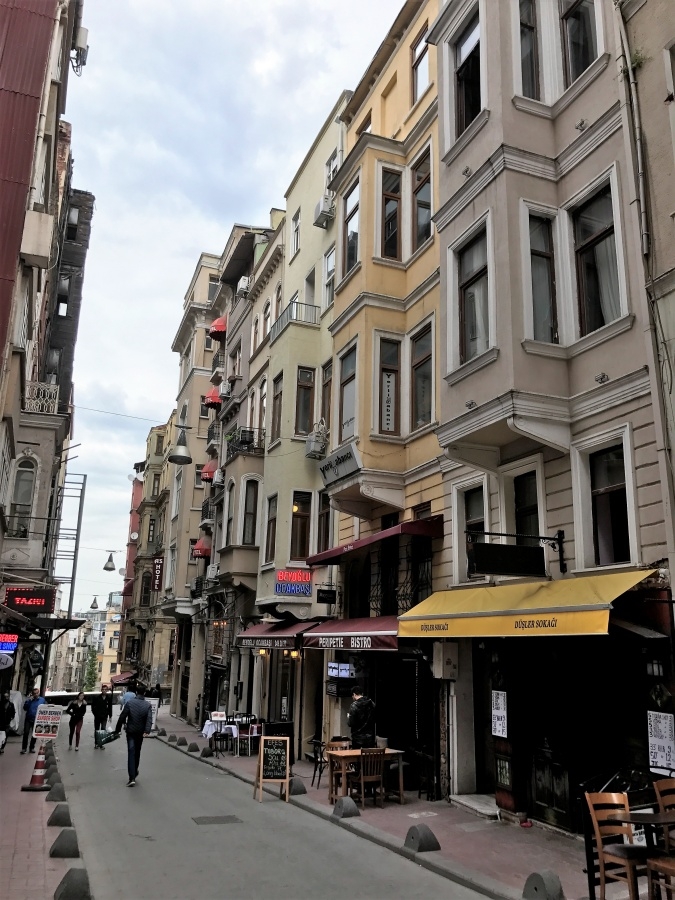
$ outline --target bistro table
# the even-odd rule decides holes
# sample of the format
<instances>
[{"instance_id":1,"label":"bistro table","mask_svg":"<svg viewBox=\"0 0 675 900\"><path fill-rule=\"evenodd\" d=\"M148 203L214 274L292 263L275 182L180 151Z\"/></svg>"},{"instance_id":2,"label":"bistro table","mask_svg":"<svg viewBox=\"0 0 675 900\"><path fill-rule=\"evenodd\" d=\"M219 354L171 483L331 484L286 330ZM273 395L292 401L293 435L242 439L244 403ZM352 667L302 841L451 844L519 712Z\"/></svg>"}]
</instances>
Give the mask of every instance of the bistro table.
<instances>
[{"instance_id":1,"label":"bistro table","mask_svg":"<svg viewBox=\"0 0 675 900\"><path fill-rule=\"evenodd\" d=\"M330 771L330 760L334 759L340 763L340 769L339 773L341 778L340 796L347 796L347 776L348 766L361 756L361 749L350 749L348 750L336 750L326 751L326 755L329 760L329 798L332 794L332 775ZM385 761L398 757L398 792L385 791L385 797L387 793L394 793L398 795L400 805L405 803L403 784L403 773L402 758L404 751L387 748L385 750Z\"/></svg>"},{"instance_id":2,"label":"bistro table","mask_svg":"<svg viewBox=\"0 0 675 900\"><path fill-rule=\"evenodd\" d=\"M210 740L213 734L217 732L220 732L229 734L236 739L238 735L238 725L231 723L227 723L224 721L213 721L209 719L204 724L202 732L202 736Z\"/></svg>"},{"instance_id":3,"label":"bistro table","mask_svg":"<svg viewBox=\"0 0 675 900\"><path fill-rule=\"evenodd\" d=\"M666 828L675 826L675 809L662 812L631 810L624 812L607 813L606 820L624 824L643 826L645 830L645 841L647 848L656 849L657 845L655 832L658 827Z\"/></svg>"}]
</instances>

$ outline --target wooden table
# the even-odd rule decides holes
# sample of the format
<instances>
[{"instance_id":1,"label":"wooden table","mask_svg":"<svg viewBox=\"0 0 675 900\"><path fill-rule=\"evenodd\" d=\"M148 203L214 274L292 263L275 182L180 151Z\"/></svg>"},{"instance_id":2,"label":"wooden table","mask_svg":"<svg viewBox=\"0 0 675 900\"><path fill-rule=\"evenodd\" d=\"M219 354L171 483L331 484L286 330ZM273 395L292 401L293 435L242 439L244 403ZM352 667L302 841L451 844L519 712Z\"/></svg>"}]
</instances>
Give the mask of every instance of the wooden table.
<instances>
[{"instance_id":1,"label":"wooden table","mask_svg":"<svg viewBox=\"0 0 675 900\"><path fill-rule=\"evenodd\" d=\"M666 828L675 826L675 810L671 810L664 812L656 812L633 810L626 812L607 813L606 817L606 821L612 821L622 824L629 824L633 825L644 826L646 846L651 849L656 848L655 832L657 827L662 827Z\"/></svg>"},{"instance_id":2,"label":"wooden table","mask_svg":"<svg viewBox=\"0 0 675 900\"><path fill-rule=\"evenodd\" d=\"M341 779L340 796L347 796L347 772L349 764L358 759L361 755L361 749L351 749L349 750L336 750L326 751L326 755L329 760L329 799L332 800L334 794L332 781L333 777L331 773L330 760L334 759L340 763L340 771ZM398 769L398 779L399 783L398 792L399 804L405 804L403 784L403 773L402 758L404 751L387 748L385 750L385 761L397 757L399 762ZM385 798L387 793L385 789Z\"/></svg>"}]
</instances>

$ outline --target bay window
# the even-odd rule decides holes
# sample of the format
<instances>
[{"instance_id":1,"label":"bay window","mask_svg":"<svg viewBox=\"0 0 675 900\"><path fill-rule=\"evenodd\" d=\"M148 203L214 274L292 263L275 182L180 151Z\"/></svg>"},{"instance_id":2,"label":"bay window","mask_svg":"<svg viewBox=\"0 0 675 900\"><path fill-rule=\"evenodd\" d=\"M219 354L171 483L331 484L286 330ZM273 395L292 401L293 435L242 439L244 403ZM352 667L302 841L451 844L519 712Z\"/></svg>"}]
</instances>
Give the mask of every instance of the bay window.
<instances>
[{"instance_id":1,"label":"bay window","mask_svg":"<svg viewBox=\"0 0 675 900\"><path fill-rule=\"evenodd\" d=\"M401 214L401 176L400 172L384 169L382 173L382 257L401 260L400 218Z\"/></svg>"},{"instance_id":2,"label":"bay window","mask_svg":"<svg viewBox=\"0 0 675 900\"><path fill-rule=\"evenodd\" d=\"M301 492L295 491L293 495L291 530L291 548L290 559L295 560L304 560L309 556L310 536L311 494L307 492Z\"/></svg>"},{"instance_id":3,"label":"bay window","mask_svg":"<svg viewBox=\"0 0 675 900\"><path fill-rule=\"evenodd\" d=\"M573 213L580 327L581 336L586 335L615 320L621 315L618 270L615 240L611 189L608 185Z\"/></svg>"},{"instance_id":4,"label":"bay window","mask_svg":"<svg viewBox=\"0 0 675 900\"><path fill-rule=\"evenodd\" d=\"M554 257L551 220L530 214L529 221L531 276L533 312L533 335L535 340L557 344L559 339L556 307Z\"/></svg>"},{"instance_id":5,"label":"bay window","mask_svg":"<svg viewBox=\"0 0 675 900\"><path fill-rule=\"evenodd\" d=\"M356 408L356 348L352 348L341 360L340 387L340 443L355 436Z\"/></svg>"},{"instance_id":6,"label":"bay window","mask_svg":"<svg viewBox=\"0 0 675 900\"><path fill-rule=\"evenodd\" d=\"M358 263L359 239L359 182L357 181L346 195L344 199L344 224L343 235L344 257L344 272L345 276Z\"/></svg>"},{"instance_id":7,"label":"bay window","mask_svg":"<svg viewBox=\"0 0 675 900\"><path fill-rule=\"evenodd\" d=\"M488 268L487 261L487 236L484 230L458 253L459 269L459 318L460 340L460 363L464 363L486 351L489 346Z\"/></svg>"}]
</instances>

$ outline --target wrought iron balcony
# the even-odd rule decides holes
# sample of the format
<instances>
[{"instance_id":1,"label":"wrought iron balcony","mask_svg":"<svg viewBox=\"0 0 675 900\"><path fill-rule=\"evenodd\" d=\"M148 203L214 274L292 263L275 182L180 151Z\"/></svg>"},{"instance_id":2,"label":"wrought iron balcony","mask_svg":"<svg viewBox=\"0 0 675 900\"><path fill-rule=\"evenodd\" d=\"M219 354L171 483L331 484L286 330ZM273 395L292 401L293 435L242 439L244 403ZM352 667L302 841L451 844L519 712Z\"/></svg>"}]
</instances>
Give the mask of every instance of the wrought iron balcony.
<instances>
[{"instance_id":1,"label":"wrought iron balcony","mask_svg":"<svg viewBox=\"0 0 675 900\"><path fill-rule=\"evenodd\" d=\"M206 524L212 524L214 520L214 512L215 508L213 503L207 499L202 504L200 526L201 527Z\"/></svg>"},{"instance_id":2,"label":"wrought iron balcony","mask_svg":"<svg viewBox=\"0 0 675 900\"><path fill-rule=\"evenodd\" d=\"M222 379L224 374L225 360L225 354L220 350L214 352L212 357L211 378L211 383L219 383Z\"/></svg>"},{"instance_id":3,"label":"wrought iron balcony","mask_svg":"<svg viewBox=\"0 0 675 900\"><path fill-rule=\"evenodd\" d=\"M207 450L210 445L219 443L221 434L221 424L218 422L213 422L208 426L207 433Z\"/></svg>"},{"instance_id":4,"label":"wrought iron balcony","mask_svg":"<svg viewBox=\"0 0 675 900\"><path fill-rule=\"evenodd\" d=\"M320 307L301 303L293 301L285 308L279 317L273 324L270 331L270 344L276 340L289 324L293 323L297 323L305 325L318 326L320 319Z\"/></svg>"},{"instance_id":5,"label":"wrought iron balcony","mask_svg":"<svg viewBox=\"0 0 675 900\"><path fill-rule=\"evenodd\" d=\"M226 463L239 454L264 455L265 449L265 429L239 427L225 436L226 452Z\"/></svg>"},{"instance_id":6,"label":"wrought iron balcony","mask_svg":"<svg viewBox=\"0 0 675 900\"><path fill-rule=\"evenodd\" d=\"M27 382L24 406L24 411L28 412L44 414L57 414L58 410L58 398L59 388L58 384L54 384L35 382Z\"/></svg>"}]
</instances>

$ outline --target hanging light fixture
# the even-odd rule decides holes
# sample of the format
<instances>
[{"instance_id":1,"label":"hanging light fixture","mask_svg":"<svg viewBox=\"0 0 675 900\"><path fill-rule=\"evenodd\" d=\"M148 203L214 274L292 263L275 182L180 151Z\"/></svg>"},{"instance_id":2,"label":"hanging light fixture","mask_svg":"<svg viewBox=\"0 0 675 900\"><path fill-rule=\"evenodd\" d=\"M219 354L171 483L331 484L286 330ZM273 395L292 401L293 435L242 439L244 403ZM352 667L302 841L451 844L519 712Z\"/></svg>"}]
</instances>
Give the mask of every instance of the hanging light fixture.
<instances>
[{"instance_id":1,"label":"hanging light fixture","mask_svg":"<svg viewBox=\"0 0 675 900\"><path fill-rule=\"evenodd\" d=\"M168 461L175 464L180 465L191 464L193 460L188 450L185 432L185 427L181 426L179 436L175 446L168 456Z\"/></svg>"},{"instance_id":2,"label":"hanging light fixture","mask_svg":"<svg viewBox=\"0 0 675 900\"><path fill-rule=\"evenodd\" d=\"M105 571L110 572L115 570L115 564L113 560L113 552L109 552L109 556L107 562L104 564L103 569Z\"/></svg>"},{"instance_id":3,"label":"hanging light fixture","mask_svg":"<svg viewBox=\"0 0 675 900\"><path fill-rule=\"evenodd\" d=\"M98 609L97 596L94 596L90 609L94 610Z\"/></svg>"}]
</instances>

